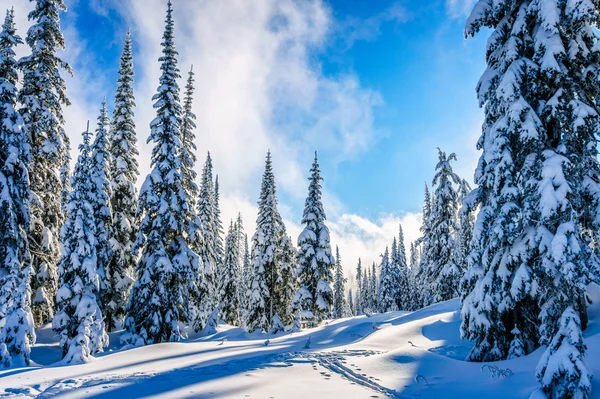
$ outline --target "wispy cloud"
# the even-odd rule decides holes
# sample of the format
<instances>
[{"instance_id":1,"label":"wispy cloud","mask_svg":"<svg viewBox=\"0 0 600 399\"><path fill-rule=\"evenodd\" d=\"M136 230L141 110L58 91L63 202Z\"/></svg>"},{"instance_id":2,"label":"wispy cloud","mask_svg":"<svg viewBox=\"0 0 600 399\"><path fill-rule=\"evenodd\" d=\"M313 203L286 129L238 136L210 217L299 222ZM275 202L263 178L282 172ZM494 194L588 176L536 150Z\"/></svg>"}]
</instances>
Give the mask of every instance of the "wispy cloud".
<instances>
[{"instance_id":1,"label":"wispy cloud","mask_svg":"<svg viewBox=\"0 0 600 399\"><path fill-rule=\"evenodd\" d=\"M453 18L458 18L466 16L469 14L477 0L446 0L446 4L449 16Z\"/></svg>"},{"instance_id":2,"label":"wispy cloud","mask_svg":"<svg viewBox=\"0 0 600 399\"><path fill-rule=\"evenodd\" d=\"M394 2L391 6L380 12L366 18L351 17L347 17L337 23L337 35L345 44L346 48L350 48L358 41L371 41L380 36L382 27L385 23L390 23L396 26L407 21L411 18L411 12L398 2Z\"/></svg>"}]
</instances>

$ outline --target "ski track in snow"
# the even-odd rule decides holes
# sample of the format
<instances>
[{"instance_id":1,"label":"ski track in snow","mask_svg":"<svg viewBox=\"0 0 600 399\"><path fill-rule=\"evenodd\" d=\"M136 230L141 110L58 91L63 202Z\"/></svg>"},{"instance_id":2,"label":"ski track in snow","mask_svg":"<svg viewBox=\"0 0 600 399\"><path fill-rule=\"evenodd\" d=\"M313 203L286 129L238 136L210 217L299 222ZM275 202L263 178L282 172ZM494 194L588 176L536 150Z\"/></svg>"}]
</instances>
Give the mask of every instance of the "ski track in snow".
<instances>
[{"instance_id":1,"label":"ski track in snow","mask_svg":"<svg viewBox=\"0 0 600 399\"><path fill-rule=\"evenodd\" d=\"M385 353L371 350L345 350L330 352L293 352L264 356L256 356L234 362L207 366L194 366L177 370L179 378L187 378L202 374L206 376L213 374L221 374L223 370L252 372L258 369L271 368L292 367L296 364L303 363L313 364L313 370L318 371L317 364L343 378L351 383L359 385L388 397L398 397L396 392L375 382L377 378L358 372L362 370L355 365L356 372L346 365L349 357L364 357ZM140 372L128 375L108 375L98 378L67 379L58 381L44 388L38 385L30 388L6 388L4 393L0 393L0 397L12 397L16 395L41 399L50 398L63 394L70 390L78 389L89 392L89 389L99 387L103 389L110 389L119 385L135 383L148 378L155 378L159 373L144 373ZM331 374L324 372L319 373L327 380L331 379ZM257 362L263 366L256 367ZM372 398L379 397L373 394Z\"/></svg>"},{"instance_id":2,"label":"ski track in snow","mask_svg":"<svg viewBox=\"0 0 600 399\"><path fill-rule=\"evenodd\" d=\"M383 352L355 350L357 351L351 351L324 353L299 353L297 357L312 360L327 369L338 374L351 382L365 387L390 397L397 397L397 392L381 385L374 381L376 377L369 377L364 373L358 373L346 365L346 358L342 354L353 356L368 356L374 354L378 354ZM294 358L290 361L294 362Z\"/></svg>"}]
</instances>

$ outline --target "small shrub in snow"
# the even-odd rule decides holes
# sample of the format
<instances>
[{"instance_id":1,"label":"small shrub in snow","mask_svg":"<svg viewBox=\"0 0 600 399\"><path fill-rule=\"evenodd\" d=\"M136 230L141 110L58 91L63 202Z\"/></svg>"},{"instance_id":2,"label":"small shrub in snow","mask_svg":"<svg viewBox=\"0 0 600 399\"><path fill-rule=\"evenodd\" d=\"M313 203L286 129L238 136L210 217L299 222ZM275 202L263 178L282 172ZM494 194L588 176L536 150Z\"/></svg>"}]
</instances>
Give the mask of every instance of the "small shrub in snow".
<instances>
[{"instance_id":1,"label":"small shrub in snow","mask_svg":"<svg viewBox=\"0 0 600 399\"><path fill-rule=\"evenodd\" d=\"M492 365L488 365L486 364L481 367L482 371L487 368L491 374L492 378L495 379L504 378L508 377L513 374L512 370L508 368L504 369L502 369L496 366Z\"/></svg>"}]
</instances>

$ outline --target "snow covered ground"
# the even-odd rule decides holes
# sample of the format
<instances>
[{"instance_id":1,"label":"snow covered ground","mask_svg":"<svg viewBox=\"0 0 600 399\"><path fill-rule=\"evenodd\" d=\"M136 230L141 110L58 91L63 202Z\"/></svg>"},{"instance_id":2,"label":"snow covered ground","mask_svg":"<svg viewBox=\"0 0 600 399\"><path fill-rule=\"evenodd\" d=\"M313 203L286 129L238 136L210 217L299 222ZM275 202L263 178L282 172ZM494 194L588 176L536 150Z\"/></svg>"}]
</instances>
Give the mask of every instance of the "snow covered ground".
<instances>
[{"instance_id":1,"label":"snow covered ground","mask_svg":"<svg viewBox=\"0 0 600 399\"><path fill-rule=\"evenodd\" d=\"M111 349L90 363L76 366L51 366L61 355L49 329L41 329L32 356L39 366L0 371L0 397L77 398L159 398L163 397L198 398L378 398L390 397L413 398L479 398L492 399L526 398L538 387L533 373L542 350L523 358L488 364L502 369L510 369L512 375L495 378L489 366L461 361L469 350L469 343L459 340L458 300L452 300L412 313L399 312L337 320L319 328L286 335L247 334L241 329L221 325L219 333L205 337L193 336L185 342L155 345L129 350L118 350L118 333L111 336ZM600 396L600 304L590 306L590 324L585 334L588 347L587 364L598 378L594 381L594 398ZM308 338L311 346L305 349Z\"/></svg>"}]
</instances>

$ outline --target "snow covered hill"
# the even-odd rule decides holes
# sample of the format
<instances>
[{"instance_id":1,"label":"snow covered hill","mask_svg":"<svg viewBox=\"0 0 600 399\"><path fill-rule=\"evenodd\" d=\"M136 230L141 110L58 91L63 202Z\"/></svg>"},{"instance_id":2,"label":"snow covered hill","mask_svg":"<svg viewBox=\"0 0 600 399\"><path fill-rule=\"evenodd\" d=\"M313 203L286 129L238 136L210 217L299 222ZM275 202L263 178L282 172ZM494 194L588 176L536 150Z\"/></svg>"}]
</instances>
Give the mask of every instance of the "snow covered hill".
<instances>
[{"instance_id":1,"label":"snow covered hill","mask_svg":"<svg viewBox=\"0 0 600 399\"><path fill-rule=\"evenodd\" d=\"M337 320L319 328L285 335L248 334L240 329L222 325L218 334L203 337L195 336L184 342L154 345L130 350L117 350L118 334L111 335L112 349L90 363L76 366L37 366L0 372L0 397L115 398L162 397L201 398L372 398L388 396L406 398L479 398L492 399L527 398L538 387L533 373L542 350L524 358L482 365L462 361L469 349L469 343L459 340L458 328L460 320L456 311L459 305L456 299L412 313L397 312ZM594 397L600 397L600 304L590 306L590 324L586 333L589 368L599 377L594 382ZM32 353L33 360L42 364L50 364L58 360L60 354L48 328L39 331L38 343ZM508 372L509 376L497 376L493 371Z\"/></svg>"}]
</instances>

